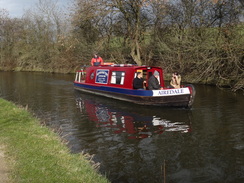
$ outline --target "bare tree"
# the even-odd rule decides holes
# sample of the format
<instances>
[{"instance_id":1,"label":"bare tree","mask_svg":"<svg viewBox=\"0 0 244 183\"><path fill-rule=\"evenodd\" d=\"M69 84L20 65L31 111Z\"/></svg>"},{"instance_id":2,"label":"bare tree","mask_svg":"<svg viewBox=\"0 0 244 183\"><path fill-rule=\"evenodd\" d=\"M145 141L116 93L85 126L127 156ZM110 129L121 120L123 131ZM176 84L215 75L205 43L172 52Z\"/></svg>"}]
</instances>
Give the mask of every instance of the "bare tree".
<instances>
[{"instance_id":1,"label":"bare tree","mask_svg":"<svg viewBox=\"0 0 244 183\"><path fill-rule=\"evenodd\" d=\"M26 59L29 60L31 66L35 65L34 67L38 69L43 69L50 70L55 69L58 65L54 66L57 61L55 59L60 53L59 47L60 39L64 40L64 35L67 34L67 24L65 23L65 19L63 11L57 5L57 1L49 0L39 0L35 7L30 10L27 10L22 18L25 23L25 30L29 32L26 36L26 40L28 40L28 44L32 46L26 47L25 54L26 56L22 62L26 62ZM61 66L62 64L60 61L59 63Z\"/></svg>"},{"instance_id":2,"label":"bare tree","mask_svg":"<svg viewBox=\"0 0 244 183\"><path fill-rule=\"evenodd\" d=\"M142 65L141 54L141 42L146 29L146 24L148 23L146 9L150 0L111 0L107 1L103 0L90 0L92 1L77 0L77 6L78 8L74 17L76 32L80 34L87 42L95 42L102 38L107 37L109 41L112 36L118 36L124 38L124 46L130 48L130 53L129 53L132 58L138 65ZM109 36L104 36L104 32L109 33Z\"/></svg>"},{"instance_id":3,"label":"bare tree","mask_svg":"<svg viewBox=\"0 0 244 183\"><path fill-rule=\"evenodd\" d=\"M18 56L18 51L15 49L17 44L21 38L22 28L23 30L23 24L21 20L16 18L12 19L8 17L8 12L4 10L1 10L0 13L0 56L1 54L0 61L1 65L3 69L12 69L15 67L17 58Z\"/></svg>"}]
</instances>

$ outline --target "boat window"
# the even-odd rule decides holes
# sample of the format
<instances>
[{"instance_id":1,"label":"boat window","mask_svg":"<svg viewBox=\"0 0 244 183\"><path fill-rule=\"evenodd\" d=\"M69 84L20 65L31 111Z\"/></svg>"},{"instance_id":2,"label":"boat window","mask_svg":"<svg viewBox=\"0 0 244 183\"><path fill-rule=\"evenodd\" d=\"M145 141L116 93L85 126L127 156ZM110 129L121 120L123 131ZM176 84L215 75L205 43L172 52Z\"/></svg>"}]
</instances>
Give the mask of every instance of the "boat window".
<instances>
[{"instance_id":1,"label":"boat window","mask_svg":"<svg viewBox=\"0 0 244 183\"><path fill-rule=\"evenodd\" d=\"M148 72L148 77L149 79L152 75L152 72Z\"/></svg>"},{"instance_id":2,"label":"boat window","mask_svg":"<svg viewBox=\"0 0 244 183\"><path fill-rule=\"evenodd\" d=\"M113 71L112 73L111 80L111 84L118 84L123 85L124 83L125 72L119 71Z\"/></svg>"},{"instance_id":3,"label":"boat window","mask_svg":"<svg viewBox=\"0 0 244 183\"><path fill-rule=\"evenodd\" d=\"M76 81L77 82L81 82L81 80L84 80L84 75L82 74L85 74L81 71L80 71L76 72L75 82Z\"/></svg>"},{"instance_id":4,"label":"boat window","mask_svg":"<svg viewBox=\"0 0 244 183\"><path fill-rule=\"evenodd\" d=\"M76 72L76 74L75 81L79 81L79 72Z\"/></svg>"}]
</instances>

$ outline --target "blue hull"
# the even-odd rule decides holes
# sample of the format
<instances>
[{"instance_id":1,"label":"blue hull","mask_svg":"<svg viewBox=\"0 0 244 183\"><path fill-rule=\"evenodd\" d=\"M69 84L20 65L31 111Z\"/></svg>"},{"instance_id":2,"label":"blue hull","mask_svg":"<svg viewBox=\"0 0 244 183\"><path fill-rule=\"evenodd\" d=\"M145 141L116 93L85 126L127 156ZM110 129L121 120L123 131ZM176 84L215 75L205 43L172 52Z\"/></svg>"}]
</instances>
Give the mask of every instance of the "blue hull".
<instances>
[{"instance_id":1,"label":"blue hull","mask_svg":"<svg viewBox=\"0 0 244 183\"><path fill-rule=\"evenodd\" d=\"M179 107L187 107L185 108L191 107L191 106L193 102L195 93L191 94L188 88L173 89L157 90L136 90L119 88L113 87L103 86L99 86L90 84L80 83L74 82L74 87L75 89L80 91L97 95L104 96L110 98L116 99L142 105L158 106ZM193 86L192 90L194 90L195 91Z\"/></svg>"}]
</instances>

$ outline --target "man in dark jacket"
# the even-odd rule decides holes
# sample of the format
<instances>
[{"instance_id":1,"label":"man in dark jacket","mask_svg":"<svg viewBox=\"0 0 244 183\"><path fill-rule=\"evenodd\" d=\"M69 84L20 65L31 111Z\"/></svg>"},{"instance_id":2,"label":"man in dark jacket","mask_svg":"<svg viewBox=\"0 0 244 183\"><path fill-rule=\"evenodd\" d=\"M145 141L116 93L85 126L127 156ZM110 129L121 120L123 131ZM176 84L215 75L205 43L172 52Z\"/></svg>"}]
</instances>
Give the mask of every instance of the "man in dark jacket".
<instances>
[{"instance_id":1,"label":"man in dark jacket","mask_svg":"<svg viewBox=\"0 0 244 183\"><path fill-rule=\"evenodd\" d=\"M149 78L148 83L148 89L151 90L160 90L161 88L161 87L158 80L159 74L159 72L158 71L154 71L154 74Z\"/></svg>"},{"instance_id":2,"label":"man in dark jacket","mask_svg":"<svg viewBox=\"0 0 244 183\"><path fill-rule=\"evenodd\" d=\"M142 77L142 73L141 72L137 72L136 75L136 76L133 81L133 89L143 89L143 84L144 82Z\"/></svg>"}]
</instances>

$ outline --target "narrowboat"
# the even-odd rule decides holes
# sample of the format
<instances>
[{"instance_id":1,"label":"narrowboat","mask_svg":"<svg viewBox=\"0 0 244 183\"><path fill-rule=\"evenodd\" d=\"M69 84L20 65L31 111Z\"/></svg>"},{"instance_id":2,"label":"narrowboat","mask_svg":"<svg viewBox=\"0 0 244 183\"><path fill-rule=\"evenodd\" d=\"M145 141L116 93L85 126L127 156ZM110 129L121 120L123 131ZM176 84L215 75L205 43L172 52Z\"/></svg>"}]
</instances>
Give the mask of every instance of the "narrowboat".
<instances>
[{"instance_id":1,"label":"narrowboat","mask_svg":"<svg viewBox=\"0 0 244 183\"><path fill-rule=\"evenodd\" d=\"M180 107L190 108L193 103L195 95L195 90L193 85L189 85L181 86L181 88L176 89L165 86L163 71L163 69L159 67L149 66L140 66L129 64L110 64L112 65L107 65L91 66L80 70L76 72L74 83L74 89L84 92L98 95L115 99L134 103L136 104L152 106ZM148 90L148 80L156 70L159 74L158 80L161 87L161 90ZM143 78L145 82L145 89L133 89L133 81L136 76L137 71L143 73Z\"/></svg>"}]
</instances>

